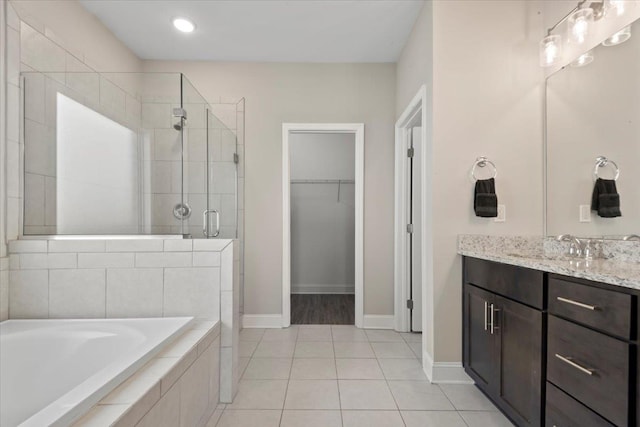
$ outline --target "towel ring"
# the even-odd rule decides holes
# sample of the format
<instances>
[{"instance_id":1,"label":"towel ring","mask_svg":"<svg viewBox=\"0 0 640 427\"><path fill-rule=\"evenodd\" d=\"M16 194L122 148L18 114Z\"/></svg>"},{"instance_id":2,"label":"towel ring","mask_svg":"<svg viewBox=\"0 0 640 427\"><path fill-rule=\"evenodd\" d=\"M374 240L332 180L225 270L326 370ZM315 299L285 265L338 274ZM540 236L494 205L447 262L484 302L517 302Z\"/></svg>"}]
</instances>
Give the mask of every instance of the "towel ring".
<instances>
[{"instance_id":1,"label":"towel ring","mask_svg":"<svg viewBox=\"0 0 640 427\"><path fill-rule=\"evenodd\" d=\"M610 164L615 168L615 175L613 179L615 182L619 178L620 172L618 165L613 161L603 156L596 157L596 162L593 173L594 181L598 179L599 177L598 173L599 169L604 167Z\"/></svg>"},{"instance_id":2,"label":"towel ring","mask_svg":"<svg viewBox=\"0 0 640 427\"><path fill-rule=\"evenodd\" d=\"M493 174L492 178L496 178L497 176L497 168L494 163L484 156L480 156L482 157L478 157L474 163L470 173L470 178L471 176L472 180L477 181L478 179L475 175L476 168L478 167L483 168L488 164L492 166L494 171Z\"/></svg>"}]
</instances>

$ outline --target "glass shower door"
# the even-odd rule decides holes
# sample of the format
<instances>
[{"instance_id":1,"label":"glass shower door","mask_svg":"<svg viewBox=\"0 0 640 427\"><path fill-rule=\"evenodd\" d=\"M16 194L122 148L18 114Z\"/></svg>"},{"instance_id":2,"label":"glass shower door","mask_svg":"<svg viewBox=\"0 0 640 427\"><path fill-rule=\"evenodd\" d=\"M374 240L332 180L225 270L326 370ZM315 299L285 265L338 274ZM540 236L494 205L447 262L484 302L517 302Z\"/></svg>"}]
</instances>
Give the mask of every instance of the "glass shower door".
<instances>
[{"instance_id":1,"label":"glass shower door","mask_svg":"<svg viewBox=\"0 0 640 427\"><path fill-rule=\"evenodd\" d=\"M206 115L207 123L207 208L204 214L203 222L204 226L203 235L207 238L237 238L237 167L238 159L236 134L230 129L208 109Z\"/></svg>"}]
</instances>

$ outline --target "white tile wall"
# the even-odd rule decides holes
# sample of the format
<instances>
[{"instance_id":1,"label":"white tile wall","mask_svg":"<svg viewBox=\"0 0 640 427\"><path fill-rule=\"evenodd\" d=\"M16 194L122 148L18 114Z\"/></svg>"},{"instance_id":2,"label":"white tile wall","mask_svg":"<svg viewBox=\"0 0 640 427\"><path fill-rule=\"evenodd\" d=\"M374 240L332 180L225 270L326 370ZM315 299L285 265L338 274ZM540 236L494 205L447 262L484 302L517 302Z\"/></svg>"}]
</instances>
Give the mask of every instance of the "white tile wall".
<instances>
[{"instance_id":1,"label":"white tile wall","mask_svg":"<svg viewBox=\"0 0 640 427\"><path fill-rule=\"evenodd\" d=\"M130 253L78 253L78 268L130 268L134 267L134 254Z\"/></svg>"},{"instance_id":2,"label":"white tile wall","mask_svg":"<svg viewBox=\"0 0 640 427\"><path fill-rule=\"evenodd\" d=\"M106 294L106 284L105 271L101 269L62 269L62 270L49 270L49 318L105 318Z\"/></svg>"},{"instance_id":3,"label":"white tile wall","mask_svg":"<svg viewBox=\"0 0 640 427\"><path fill-rule=\"evenodd\" d=\"M10 270L8 291L10 296L9 317L126 317L192 315L200 318L219 319L221 288L230 293L238 290L232 286L233 280L233 246L231 240L200 241L169 239L129 239L125 240L19 240L9 242L10 257L1 262ZM230 326L234 321L233 309L229 306L224 313ZM225 345L233 342L225 336ZM228 302L233 305L233 299L226 298ZM195 246L199 251L193 252Z\"/></svg>"},{"instance_id":4,"label":"white tile wall","mask_svg":"<svg viewBox=\"0 0 640 427\"><path fill-rule=\"evenodd\" d=\"M16 270L9 273L9 318L47 318L49 314L49 301L48 270Z\"/></svg>"},{"instance_id":5,"label":"white tile wall","mask_svg":"<svg viewBox=\"0 0 640 427\"><path fill-rule=\"evenodd\" d=\"M163 268L144 269L107 269L106 303L106 317L110 318L125 317L161 317L163 313Z\"/></svg>"},{"instance_id":6,"label":"white tile wall","mask_svg":"<svg viewBox=\"0 0 640 427\"><path fill-rule=\"evenodd\" d=\"M9 315L9 257L4 257L0 259L0 321L8 319Z\"/></svg>"},{"instance_id":7,"label":"white tile wall","mask_svg":"<svg viewBox=\"0 0 640 427\"><path fill-rule=\"evenodd\" d=\"M164 301L163 308L165 316L197 315L197 317L214 319L220 317L220 268L164 268Z\"/></svg>"}]
</instances>

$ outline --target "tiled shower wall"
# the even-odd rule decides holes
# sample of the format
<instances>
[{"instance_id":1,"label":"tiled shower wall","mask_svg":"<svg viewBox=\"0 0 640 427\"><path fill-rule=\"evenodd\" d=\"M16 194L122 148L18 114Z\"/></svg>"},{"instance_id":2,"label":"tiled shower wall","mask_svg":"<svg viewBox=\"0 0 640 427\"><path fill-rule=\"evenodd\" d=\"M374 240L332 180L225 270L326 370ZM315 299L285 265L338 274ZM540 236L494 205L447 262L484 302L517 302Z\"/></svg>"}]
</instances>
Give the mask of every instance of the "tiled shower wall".
<instances>
[{"instance_id":1,"label":"tiled shower wall","mask_svg":"<svg viewBox=\"0 0 640 427\"><path fill-rule=\"evenodd\" d=\"M98 90L106 89L102 98L95 91L95 63L90 57L67 44L41 23L28 16L20 18L7 0L7 62L6 201L6 241L16 240L22 233L24 181L22 167L24 156L24 141L20 137L21 130L20 115L20 71L39 69L60 72L43 75L44 94L48 85L83 92L96 108L102 108L113 117L133 123L137 120L144 128L144 120L154 114L151 107L145 110L138 86L131 82L114 82L103 76L97 77ZM238 228L240 267L240 288L244 281L243 269L244 255L244 100L230 99L209 99L213 104L213 112L226 126L237 134L239 159L238 172ZM27 225L28 231L51 233L55 231L55 198L50 195L55 182L55 173L47 172L45 161L42 169L28 176L29 184L35 187L34 198L28 203L36 208L29 217ZM158 205L162 195L173 193L175 182L173 175L174 165L170 166L172 173L166 175L167 163L154 171L150 163L170 162L174 159L164 160L163 148L173 150L170 137L169 144L160 149L159 153L146 153L145 173L157 174L148 181L157 183L156 188L145 187L145 215L154 218L153 200ZM172 126L171 108L176 105L173 101L162 106L162 128L147 128L143 136L151 149L151 142L162 143L158 139L169 137L167 130ZM198 127L192 119L185 138L193 142L190 159L195 162L205 158L196 155L203 145L204 128ZM2 279L9 273L6 268L0 275L0 321L7 305L8 283ZM201 166L193 166L194 174L188 176L196 182ZM29 124L33 133L45 129L34 123ZM201 220L193 223L193 233L201 230ZM64 73L87 72L84 77L77 74L71 77ZM145 232L166 232L160 228L156 230L141 230ZM0 260L0 271L9 262ZM196 193L201 183L191 185ZM225 205L220 201L220 210L225 211ZM158 175L162 175L163 180L155 181ZM124 98L124 108L118 108ZM29 114L43 114L32 110Z\"/></svg>"}]
</instances>

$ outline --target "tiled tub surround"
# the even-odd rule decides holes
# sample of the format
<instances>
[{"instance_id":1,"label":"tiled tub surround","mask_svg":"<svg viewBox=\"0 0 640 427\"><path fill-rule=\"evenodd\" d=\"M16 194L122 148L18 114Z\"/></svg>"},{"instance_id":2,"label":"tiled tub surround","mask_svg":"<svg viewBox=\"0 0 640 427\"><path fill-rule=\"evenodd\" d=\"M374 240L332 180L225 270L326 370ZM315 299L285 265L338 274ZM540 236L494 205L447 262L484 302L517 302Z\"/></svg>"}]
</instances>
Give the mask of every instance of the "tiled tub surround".
<instances>
[{"instance_id":1,"label":"tiled tub surround","mask_svg":"<svg viewBox=\"0 0 640 427\"><path fill-rule=\"evenodd\" d=\"M0 323L0 425L7 427L19 425L23 427L53 425L69 425L87 412L104 397L163 350L191 326L193 317L114 319L77 319L11 320Z\"/></svg>"},{"instance_id":2,"label":"tiled tub surround","mask_svg":"<svg viewBox=\"0 0 640 427\"><path fill-rule=\"evenodd\" d=\"M193 316L200 320L221 321L221 401L230 402L236 392L238 379L239 305L239 254L237 242L229 239L200 239L56 240L14 240L9 243L9 318L101 318Z\"/></svg>"},{"instance_id":3,"label":"tiled tub surround","mask_svg":"<svg viewBox=\"0 0 640 427\"><path fill-rule=\"evenodd\" d=\"M144 367L104 398L73 426L76 427L136 426L141 427L175 426L188 427L205 425L218 406L220 366L219 352L221 339L219 322L201 321L195 324L192 330L186 332L165 350L149 362Z\"/></svg>"},{"instance_id":4,"label":"tiled tub surround","mask_svg":"<svg viewBox=\"0 0 640 427\"><path fill-rule=\"evenodd\" d=\"M569 242L557 242L553 237L517 237L473 235L460 235L458 239L458 254L553 273L635 289L640 289L640 242L604 240L600 244L602 253L605 258L599 258L587 261L577 258L570 258L565 255L568 250Z\"/></svg>"}]
</instances>

